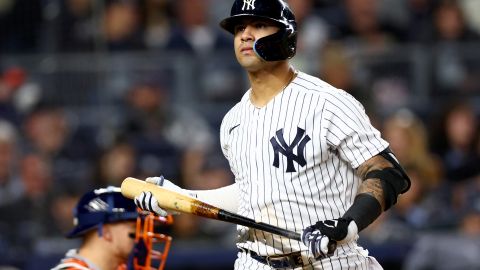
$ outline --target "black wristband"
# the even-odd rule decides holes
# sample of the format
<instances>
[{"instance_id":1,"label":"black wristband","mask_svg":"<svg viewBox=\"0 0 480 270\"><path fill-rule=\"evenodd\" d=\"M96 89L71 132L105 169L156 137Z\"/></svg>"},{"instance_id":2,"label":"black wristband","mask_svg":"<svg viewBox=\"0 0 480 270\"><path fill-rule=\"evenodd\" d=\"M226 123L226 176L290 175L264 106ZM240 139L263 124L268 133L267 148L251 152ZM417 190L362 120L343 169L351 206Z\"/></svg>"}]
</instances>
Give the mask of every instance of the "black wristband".
<instances>
[{"instance_id":1,"label":"black wristband","mask_svg":"<svg viewBox=\"0 0 480 270\"><path fill-rule=\"evenodd\" d=\"M350 218L354 220L357 226L359 232L361 231L369 225L376 219L379 217L382 212L380 203L372 196L367 194L358 194L355 198L354 202L344 215L343 217L347 219Z\"/></svg>"}]
</instances>

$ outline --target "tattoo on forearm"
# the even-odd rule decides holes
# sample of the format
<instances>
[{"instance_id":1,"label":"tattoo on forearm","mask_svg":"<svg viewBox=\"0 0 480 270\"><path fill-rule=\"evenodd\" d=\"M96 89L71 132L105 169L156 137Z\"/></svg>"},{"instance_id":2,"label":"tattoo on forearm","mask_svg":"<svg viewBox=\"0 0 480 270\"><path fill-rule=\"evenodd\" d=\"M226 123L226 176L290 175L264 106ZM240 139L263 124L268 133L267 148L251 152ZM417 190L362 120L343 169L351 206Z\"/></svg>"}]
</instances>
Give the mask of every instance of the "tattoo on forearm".
<instances>
[{"instance_id":1,"label":"tattoo on forearm","mask_svg":"<svg viewBox=\"0 0 480 270\"><path fill-rule=\"evenodd\" d=\"M372 196L377 199L381 206L383 211L385 208L385 203L384 194L382 186L380 179L365 179L367 174L371 171L378 170L389 167L394 167L391 163L382 157L380 156L375 156L363 163L358 169L359 176L364 180L359 187L358 194L363 193Z\"/></svg>"},{"instance_id":2,"label":"tattoo on forearm","mask_svg":"<svg viewBox=\"0 0 480 270\"><path fill-rule=\"evenodd\" d=\"M364 193L362 194L367 194L374 197L380 204L382 209L382 212L385 208L385 203L384 194L383 190L382 185L379 179L365 179L367 180L363 181L359 188L358 193L359 194Z\"/></svg>"},{"instance_id":3,"label":"tattoo on forearm","mask_svg":"<svg viewBox=\"0 0 480 270\"><path fill-rule=\"evenodd\" d=\"M361 179L365 179L366 176L368 172L375 170L380 170L384 168L390 167L394 166L388 161L384 158L380 156L375 156L366 161L358 168L358 172L361 178Z\"/></svg>"}]
</instances>

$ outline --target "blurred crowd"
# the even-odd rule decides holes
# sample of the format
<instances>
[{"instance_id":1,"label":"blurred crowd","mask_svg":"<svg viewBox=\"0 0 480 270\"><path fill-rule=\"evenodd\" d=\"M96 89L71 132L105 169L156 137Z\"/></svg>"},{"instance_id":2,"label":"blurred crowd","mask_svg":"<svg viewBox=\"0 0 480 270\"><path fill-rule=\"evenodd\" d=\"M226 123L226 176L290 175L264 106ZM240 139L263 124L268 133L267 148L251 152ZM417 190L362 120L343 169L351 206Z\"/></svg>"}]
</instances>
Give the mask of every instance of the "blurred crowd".
<instances>
[{"instance_id":1,"label":"blurred crowd","mask_svg":"<svg viewBox=\"0 0 480 270\"><path fill-rule=\"evenodd\" d=\"M218 27L219 20L229 15L231 0L2 0L0 4L0 256L0 264L29 270L27 259L33 254L41 255L60 254L76 244L62 237L72 226L72 209L80 195L93 188L120 184L125 177L164 176L187 189L207 189L227 185L235 181L219 148L218 129L223 111L215 109L218 104L233 105L246 89L242 73L231 56L215 58L210 56L222 52L231 53L232 39ZM412 185L408 193L400 197L398 204L363 232L360 240L387 269L480 269L480 54L467 54L480 46L480 0L289 0L299 25L298 53L292 62L299 69L316 75L335 86L345 90L361 101L375 126L379 129L411 177ZM126 59L133 54L180 55L200 62L200 70L173 76L164 63L175 64L175 60L149 59L158 69L167 71L124 82L126 72L114 73L113 83L95 83L97 71L86 77L80 72L62 73L62 65L42 78L34 65L23 65L10 60L23 57L78 56L91 60L96 56ZM220 249L233 246L235 228L227 224L179 214L171 233L177 243L213 245ZM208 109L185 105L195 103L200 88L208 98ZM181 81L190 79L185 96L179 96ZM86 98L79 93L96 92ZM417 69L416 60L423 64L423 69Z\"/></svg>"}]
</instances>

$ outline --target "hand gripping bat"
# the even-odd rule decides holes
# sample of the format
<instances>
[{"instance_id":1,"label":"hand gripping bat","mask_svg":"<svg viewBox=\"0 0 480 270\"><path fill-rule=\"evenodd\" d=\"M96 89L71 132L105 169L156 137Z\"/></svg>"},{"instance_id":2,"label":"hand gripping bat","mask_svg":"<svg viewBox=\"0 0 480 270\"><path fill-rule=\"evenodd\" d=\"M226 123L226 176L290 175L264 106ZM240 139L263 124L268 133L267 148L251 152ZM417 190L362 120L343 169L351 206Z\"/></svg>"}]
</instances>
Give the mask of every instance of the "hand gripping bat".
<instances>
[{"instance_id":1,"label":"hand gripping bat","mask_svg":"<svg viewBox=\"0 0 480 270\"><path fill-rule=\"evenodd\" d=\"M260 230L289 238L294 240L301 241L301 236L299 233L291 231L251 219L219 208L200 201L192 197L170 190L164 188L160 186L141 180L132 177L128 177L121 183L121 191L123 195L128 198L133 199L143 191L150 191L157 200L162 208L178 212L190 214L207 218L219 220ZM334 251L336 248L336 242L332 240L329 244L329 253Z\"/></svg>"}]
</instances>

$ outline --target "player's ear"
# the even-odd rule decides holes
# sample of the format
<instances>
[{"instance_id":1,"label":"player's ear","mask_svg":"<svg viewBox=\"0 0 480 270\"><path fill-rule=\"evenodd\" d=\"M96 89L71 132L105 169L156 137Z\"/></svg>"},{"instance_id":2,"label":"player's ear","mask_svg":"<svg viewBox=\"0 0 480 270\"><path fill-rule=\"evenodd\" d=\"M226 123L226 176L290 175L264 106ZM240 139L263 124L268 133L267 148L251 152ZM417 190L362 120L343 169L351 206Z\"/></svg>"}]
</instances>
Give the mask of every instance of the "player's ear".
<instances>
[{"instance_id":1,"label":"player's ear","mask_svg":"<svg viewBox=\"0 0 480 270\"><path fill-rule=\"evenodd\" d=\"M102 225L102 238L107 241L109 242L112 241L113 235L112 229L110 225L111 224L106 224Z\"/></svg>"}]
</instances>

